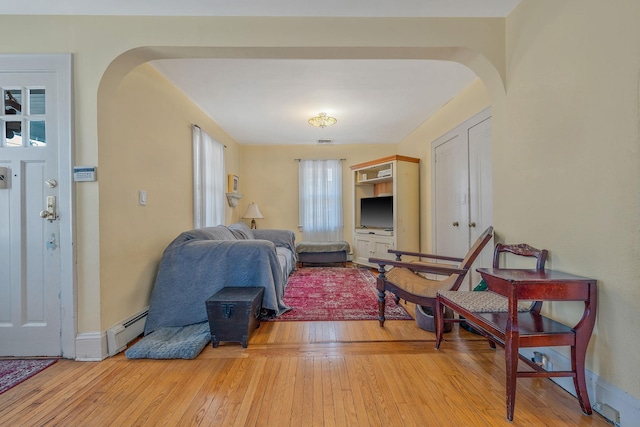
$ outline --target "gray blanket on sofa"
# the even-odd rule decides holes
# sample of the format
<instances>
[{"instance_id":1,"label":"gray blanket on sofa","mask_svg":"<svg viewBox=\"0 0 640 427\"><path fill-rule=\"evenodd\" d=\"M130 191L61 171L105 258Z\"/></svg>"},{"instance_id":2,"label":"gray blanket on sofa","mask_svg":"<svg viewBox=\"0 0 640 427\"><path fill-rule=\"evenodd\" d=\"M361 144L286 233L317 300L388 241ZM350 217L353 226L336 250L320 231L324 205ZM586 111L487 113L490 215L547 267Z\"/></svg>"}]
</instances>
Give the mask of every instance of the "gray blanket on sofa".
<instances>
[{"instance_id":1,"label":"gray blanket on sofa","mask_svg":"<svg viewBox=\"0 0 640 427\"><path fill-rule=\"evenodd\" d=\"M279 315L291 309L283 303L284 288L287 280L280 268L274 242L264 240L238 240L227 227L220 226L204 229L192 230L181 234L164 251L151 298L148 317L145 327L145 335L161 327L183 326L207 321L205 300L226 286L264 286L263 307L274 311Z\"/></svg>"}]
</instances>

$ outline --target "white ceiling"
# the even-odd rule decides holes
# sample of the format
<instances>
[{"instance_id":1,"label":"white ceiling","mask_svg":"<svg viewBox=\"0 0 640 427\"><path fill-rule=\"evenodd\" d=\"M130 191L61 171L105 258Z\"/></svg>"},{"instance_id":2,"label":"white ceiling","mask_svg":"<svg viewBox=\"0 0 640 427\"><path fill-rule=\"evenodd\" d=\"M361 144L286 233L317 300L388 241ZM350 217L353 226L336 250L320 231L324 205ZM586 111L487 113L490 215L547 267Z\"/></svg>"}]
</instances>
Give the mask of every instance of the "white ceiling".
<instances>
[{"instance_id":1,"label":"white ceiling","mask_svg":"<svg viewBox=\"0 0 640 427\"><path fill-rule=\"evenodd\" d=\"M416 60L309 60L227 59L180 59L155 61L151 63L240 144L316 144L318 139L332 139L334 144L397 143L414 130L477 77L471 70L454 62ZM506 17L522 0L326 0L321 2L306 0L71 0L1 0L0 14L103 15L194 16L255 16L398 17ZM311 127L306 120L322 111L339 119L336 125L323 129Z\"/></svg>"},{"instance_id":2,"label":"white ceiling","mask_svg":"<svg viewBox=\"0 0 640 427\"><path fill-rule=\"evenodd\" d=\"M242 144L314 144L319 139L333 139L335 144L380 143L396 143L414 130L443 105L476 78L475 74L464 66L453 62L414 60L280 60L234 59L199 60L155 60L154 65L237 141ZM326 128L315 128L307 123L308 119L323 112L338 119L337 124Z\"/></svg>"}]
</instances>

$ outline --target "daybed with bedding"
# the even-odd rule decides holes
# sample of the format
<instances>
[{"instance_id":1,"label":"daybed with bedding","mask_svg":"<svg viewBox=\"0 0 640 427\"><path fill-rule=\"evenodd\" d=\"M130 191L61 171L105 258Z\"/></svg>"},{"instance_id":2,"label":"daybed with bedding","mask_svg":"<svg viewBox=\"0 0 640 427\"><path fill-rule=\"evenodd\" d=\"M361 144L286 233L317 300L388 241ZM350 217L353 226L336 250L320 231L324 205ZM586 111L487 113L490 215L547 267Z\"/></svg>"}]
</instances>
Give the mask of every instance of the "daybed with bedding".
<instances>
[{"instance_id":1,"label":"daybed with bedding","mask_svg":"<svg viewBox=\"0 0 640 427\"><path fill-rule=\"evenodd\" d=\"M298 262L301 267L306 263L313 264L343 263L343 267L346 267L347 259L347 255L350 249L349 244L345 241L315 242L306 242L304 241L297 244L296 247Z\"/></svg>"},{"instance_id":2,"label":"daybed with bedding","mask_svg":"<svg viewBox=\"0 0 640 427\"><path fill-rule=\"evenodd\" d=\"M207 321L206 300L222 288L228 286L245 287L260 286L265 288L262 307L279 315L291 309L283 303L284 292L290 272L296 267L295 235L292 231L267 229L251 230L246 224L238 223L228 227L222 225L183 232L167 246L163 254L151 297L149 312L144 331L146 335L161 327L184 326Z\"/></svg>"}]
</instances>

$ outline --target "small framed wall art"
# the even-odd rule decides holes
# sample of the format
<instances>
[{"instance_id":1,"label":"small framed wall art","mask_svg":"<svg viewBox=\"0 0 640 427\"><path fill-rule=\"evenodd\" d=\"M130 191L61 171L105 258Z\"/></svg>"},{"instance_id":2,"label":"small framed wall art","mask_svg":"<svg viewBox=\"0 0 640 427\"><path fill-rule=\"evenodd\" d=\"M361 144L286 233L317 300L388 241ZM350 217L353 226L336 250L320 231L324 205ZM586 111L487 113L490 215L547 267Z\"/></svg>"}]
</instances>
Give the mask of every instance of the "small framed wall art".
<instances>
[{"instance_id":1,"label":"small framed wall art","mask_svg":"<svg viewBox=\"0 0 640 427\"><path fill-rule=\"evenodd\" d=\"M239 177L235 175L229 173L228 178L228 192L231 193L237 193L238 191L238 187Z\"/></svg>"}]
</instances>

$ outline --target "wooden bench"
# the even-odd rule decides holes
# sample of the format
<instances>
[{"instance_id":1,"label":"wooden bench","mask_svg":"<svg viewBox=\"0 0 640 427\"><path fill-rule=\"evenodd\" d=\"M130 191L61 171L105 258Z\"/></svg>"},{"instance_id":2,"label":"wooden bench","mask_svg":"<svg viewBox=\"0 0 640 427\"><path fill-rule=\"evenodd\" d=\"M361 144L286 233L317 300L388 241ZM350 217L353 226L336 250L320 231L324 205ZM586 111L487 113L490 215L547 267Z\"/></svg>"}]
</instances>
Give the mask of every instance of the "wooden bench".
<instances>
[{"instance_id":1,"label":"wooden bench","mask_svg":"<svg viewBox=\"0 0 640 427\"><path fill-rule=\"evenodd\" d=\"M587 392L585 373L585 361L587 348L595 322L597 301L596 280L550 270L500 269L496 268L488 269L482 268L478 270L488 286L488 292L466 292L453 295L447 292L441 292L437 295L435 312L437 324L436 333L436 350L441 346L445 321L453 321L444 318L443 313L447 307L460 314L473 328L492 342L505 347L507 420L513 420L516 388L516 378L521 377L572 377L580 405L584 413L591 415L592 411ZM547 347L568 345L571 349L571 371L548 371L519 353L521 347ZM539 314L539 304L548 301L583 301L585 306L582 317L573 328ZM482 294L490 300L486 308L478 311L472 299L478 296L473 294ZM532 370L518 371L518 360L524 361ZM540 302L528 308L520 303L524 300ZM500 311L495 308L500 306L507 307Z\"/></svg>"}]
</instances>

